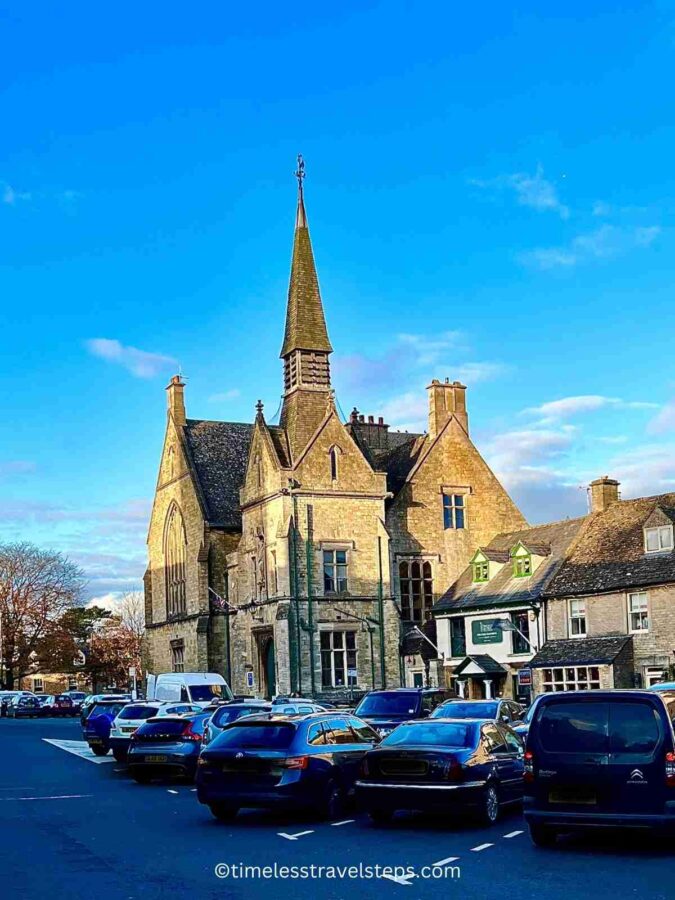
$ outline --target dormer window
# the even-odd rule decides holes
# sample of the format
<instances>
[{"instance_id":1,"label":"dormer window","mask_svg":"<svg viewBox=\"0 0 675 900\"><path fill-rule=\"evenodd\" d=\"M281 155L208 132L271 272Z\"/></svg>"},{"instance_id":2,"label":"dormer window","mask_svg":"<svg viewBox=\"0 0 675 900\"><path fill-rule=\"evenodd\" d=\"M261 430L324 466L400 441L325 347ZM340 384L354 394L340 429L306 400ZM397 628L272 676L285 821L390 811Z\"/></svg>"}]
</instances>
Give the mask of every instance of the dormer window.
<instances>
[{"instance_id":1,"label":"dormer window","mask_svg":"<svg viewBox=\"0 0 675 900\"><path fill-rule=\"evenodd\" d=\"M532 575L532 562L531 555L518 556L513 559L513 573L514 577L526 577Z\"/></svg>"},{"instance_id":2,"label":"dormer window","mask_svg":"<svg viewBox=\"0 0 675 900\"><path fill-rule=\"evenodd\" d=\"M674 546L673 537L673 525L662 525L660 526L644 528L644 544L646 553L650 553L672 551Z\"/></svg>"},{"instance_id":3,"label":"dormer window","mask_svg":"<svg viewBox=\"0 0 675 900\"><path fill-rule=\"evenodd\" d=\"M480 583L489 581L489 562L473 562L473 583Z\"/></svg>"}]
</instances>

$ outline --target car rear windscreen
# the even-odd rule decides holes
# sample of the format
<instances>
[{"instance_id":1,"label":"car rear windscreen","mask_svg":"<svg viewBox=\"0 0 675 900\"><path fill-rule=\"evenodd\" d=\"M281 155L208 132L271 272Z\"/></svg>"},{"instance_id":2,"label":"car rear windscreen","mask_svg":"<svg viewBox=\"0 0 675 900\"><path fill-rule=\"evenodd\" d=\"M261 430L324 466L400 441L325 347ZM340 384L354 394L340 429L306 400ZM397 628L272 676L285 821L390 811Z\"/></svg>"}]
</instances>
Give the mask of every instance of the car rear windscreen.
<instances>
[{"instance_id":1,"label":"car rear windscreen","mask_svg":"<svg viewBox=\"0 0 675 900\"><path fill-rule=\"evenodd\" d=\"M447 723L427 721L418 723L401 725L381 741L380 747L396 746L420 746L460 748L464 749L475 747L478 727L475 723Z\"/></svg>"},{"instance_id":2,"label":"car rear windscreen","mask_svg":"<svg viewBox=\"0 0 675 900\"><path fill-rule=\"evenodd\" d=\"M147 722L139 728L136 734L144 737L155 736L179 736L184 732L188 724L187 720L179 720L163 719L155 722Z\"/></svg>"},{"instance_id":3,"label":"car rear windscreen","mask_svg":"<svg viewBox=\"0 0 675 900\"><path fill-rule=\"evenodd\" d=\"M123 702L118 704L96 704L93 708L88 718L93 718L100 715L110 715L114 717L117 716L125 704Z\"/></svg>"},{"instance_id":4,"label":"car rear windscreen","mask_svg":"<svg viewBox=\"0 0 675 900\"><path fill-rule=\"evenodd\" d=\"M234 723L221 733L209 747L220 748L230 747L253 748L276 750L283 750L289 747L296 732L296 727L289 723L245 723L240 724Z\"/></svg>"},{"instance_id":5,"label":"car rear windscreen","mask_svg":"<svg viewBox=\"0 0 675 900\"><path fill-rule=\"evenodd\" d=\"M405 717L415 715L419 704L419 695L415 693L393 691L389 692L370 693L366 695L355 710L355 714L360 717L385 716Z\"/></svg>"},{"instance_id":6,"label":"car rear windscreen","mask_svg":"<svg viewBox=\"0 0 675 900\"><path fill-rule=\"evenodd\" d=\"M252 706L248 707L242 706L225 706L214 713L212 720L216 726L221 727L242 717L261 713L261 706Z\"/></svg>"},{"instance_id":7,"label":"car rear windscreen","mask_svg":"<svg viewBox=\"0 0 675 900\"><path fill-rule=\"evenodd\" d=\"M610 705L610 752L616 754L650 754L655 750L660 738L659 716L656 710L651 704L642 702L623 702Z\"/></svg>"},{"instance_id":8,"label":"car rear windscreen","mask_svg":"<svg viewBox=\"0 0 675 900\"><path fill-rule=\"evenodd\" d=\"M454 702L446 703L436 708L432 714L432 718L467 718L494 719L497 714L497 703L487 702L470 702L460 701Z\"/></svg>"},{"instance_id":9,"label":"car rear windscreen","mask_svg":"<svg viewBox=\"0 0 675 900\"><path fill-rule=\"evenodd\" d=\"M140 705L124 707L121 711L120 716L121 719L130 720L145 720L157 714L158 707L152 707Z\"/></svg>"},{"instance_id":10,"label":"car rear windscreen","mask_svg":"<svg viewBox=\"0 0 675 900\"><path fill-rule=\"evenodd\" d=\"M605 702L584 702L566 701L544 705L538 720L538 735L542 746L546 751L566 753L608 753L608 739L609 705Z\"/></svg>"}]
</instances>

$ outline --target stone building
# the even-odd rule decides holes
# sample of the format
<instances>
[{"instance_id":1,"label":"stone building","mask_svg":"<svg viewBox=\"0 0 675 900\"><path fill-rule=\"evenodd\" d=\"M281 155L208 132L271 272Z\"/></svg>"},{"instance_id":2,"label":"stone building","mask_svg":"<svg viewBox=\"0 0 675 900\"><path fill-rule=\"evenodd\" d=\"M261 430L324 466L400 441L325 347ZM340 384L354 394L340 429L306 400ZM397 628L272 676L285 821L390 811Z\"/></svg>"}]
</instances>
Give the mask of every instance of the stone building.
<instances>
[{"instance_id":1,"label":"stone building","mask_svg":"<svg viewBox=\"0 0 675 900\"><path fill-rule=\"evenodd\" d=\"M420 629L428 627L434 601L466 566L476 544L486 544L498 533L526 526L524 519L470 440L465 385L434 380L429 387L429 429L424 435L395 432L380 418L360 414L356 407L346 423L338 415L330 377L330 345L307 222L301 172L283 345L283 399L279 424L268 423L259 402L253 424L187 419L182 379L174 377L168 387L168 420L148 538L149 565L145 578L147 641L150 672L208 670L222 673L236 692L266 696L292 691L329 697L405 682L403 661L408 658L417 678L431 679L428 655L419 652Z\"/></svg>"}]
</instances>

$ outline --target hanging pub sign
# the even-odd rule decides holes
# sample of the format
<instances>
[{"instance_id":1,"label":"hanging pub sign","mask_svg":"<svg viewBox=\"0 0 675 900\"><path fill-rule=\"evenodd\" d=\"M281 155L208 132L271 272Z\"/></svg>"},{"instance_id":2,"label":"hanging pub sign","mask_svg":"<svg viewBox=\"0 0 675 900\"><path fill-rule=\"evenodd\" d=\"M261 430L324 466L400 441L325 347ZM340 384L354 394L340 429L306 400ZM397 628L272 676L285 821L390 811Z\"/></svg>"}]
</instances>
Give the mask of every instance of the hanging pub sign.
<instances>
[{"instance_id":1,"label":"hanging pub sign","mask_svg":"<svg viewBox=\"0 0 675 900\"><path fill-rule=\"evenodd\" d=\"M503 619L479 619L472 621L471 625L472 639L474 645L501 643L503 639L503 632L499 624Z\"/></svg>"}]
</instances>

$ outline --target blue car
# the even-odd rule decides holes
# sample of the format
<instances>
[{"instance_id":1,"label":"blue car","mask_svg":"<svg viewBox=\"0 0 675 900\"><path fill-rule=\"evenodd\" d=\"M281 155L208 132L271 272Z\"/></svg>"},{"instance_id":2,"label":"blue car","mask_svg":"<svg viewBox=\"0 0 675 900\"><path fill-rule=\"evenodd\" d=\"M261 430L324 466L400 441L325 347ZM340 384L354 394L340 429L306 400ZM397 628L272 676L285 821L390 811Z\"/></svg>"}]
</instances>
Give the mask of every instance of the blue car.
<instances>
[{"instance_id":1,"label":"blue car","mask_svg":"<svg viewBox=\"0 0 675 900\"><path fill-rule=\"evenodd\" d=\"M223 821L231 820L241 808L315 809L330 818L340 815L346 799L352 792L363 756L380 741L377 732L363 721L352 715L324 712L298 716L271 715L242 718L231 723L202 751L197 771L198 800L209 807L216 819Z\"/></svg>"},{"instance_id":2,"label":"blue car","mask_svg":"<svg viewBox=\"0 0 675 900\"><path fill-rule=\"evenodd\" d=\"M203 741L205 727L212 713L206 712L178 715L165 715L149 718L131 735L127 753L127 762L130 773L137 783L144 784L158 778L178 777L191 781L194 777Z\"/></svg>"},{"instance_id":3,"label":"blue car","mask_svg":"<svg viewBox=\"0 0 675 900\"><path fill-rule=\"evenodd\" d=\"M113 721L127 702L126 700L99 700L91 709L83 725L83 734L84 738L95 755L100 756L105 756L111 748L110 735Z\"/></svg>"}]
</instances>

